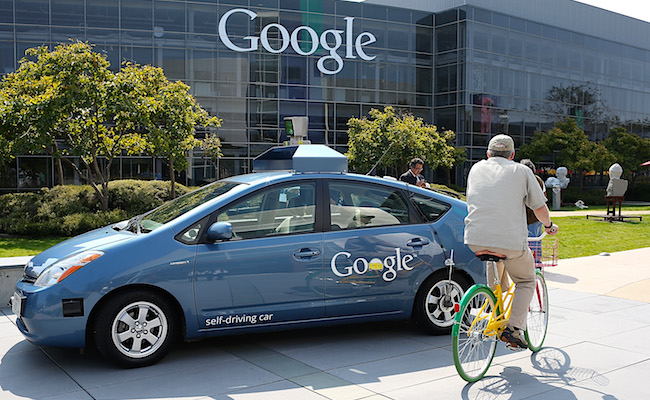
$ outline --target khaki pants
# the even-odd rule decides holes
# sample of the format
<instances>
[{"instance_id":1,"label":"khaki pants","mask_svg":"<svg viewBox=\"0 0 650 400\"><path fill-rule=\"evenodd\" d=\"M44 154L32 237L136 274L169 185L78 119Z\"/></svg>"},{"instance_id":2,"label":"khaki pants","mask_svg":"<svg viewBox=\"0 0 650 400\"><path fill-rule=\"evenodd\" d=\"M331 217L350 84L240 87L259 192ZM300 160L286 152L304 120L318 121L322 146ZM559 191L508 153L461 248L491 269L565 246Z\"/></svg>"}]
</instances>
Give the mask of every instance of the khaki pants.
<instances>
[{"instance_id":1,"label":"khaki pants","mask_svg":"<svg viewBox=\"0 0 650 400\"><path fill-rule=\"evenodd\" d=\"M502 288L505 292L509 286L508 275L516 285L511 308L511 313L508 325L513 328L526 329L526 320L530 302L534 294L535 284L535 269L533 256L529 248L520 251L491 247L468 245L471 250L476 252L483 250L487 250L505 255L508 259L498 263L498 271L500 278ZM493 268L488 268L488 285L492 288L494 281L493 272ZM504 268L507 273L504 273Z\"/></svg>"}]
</instances>

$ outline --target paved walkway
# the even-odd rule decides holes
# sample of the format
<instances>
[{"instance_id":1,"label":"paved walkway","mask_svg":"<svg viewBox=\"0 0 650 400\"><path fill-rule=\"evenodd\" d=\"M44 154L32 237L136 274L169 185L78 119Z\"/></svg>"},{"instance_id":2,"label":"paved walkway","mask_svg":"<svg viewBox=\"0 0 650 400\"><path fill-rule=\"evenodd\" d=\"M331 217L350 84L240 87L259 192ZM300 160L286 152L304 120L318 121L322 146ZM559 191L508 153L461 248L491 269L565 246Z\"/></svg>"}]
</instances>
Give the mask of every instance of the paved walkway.
<instances>
[{"instance_id":1,"label":"paved walkway","mask_svg":"<svg viewBox=\"0 0 650 400\"><path fill-rule=\"evenodd\" d=\"M255 400L279 399L284 400L331 400L502 399L545 399L644 400L650 398L650 386L645 382L650 374L650 313L649 285L650 271L650 247L602 256L562 260L559 265L546 271L551 306L549 329L544 348L535 355L529 352L513 353L500 346L487 377L474 384L467 384L457 374L453 365L449 336L427 336L406 322L298 330L269 334L233 336L180 344L158 365L132 370L115 369L92 351L82 354L75 350L37 347L25 341L16 328L11 309L0 309L0 399L86 400L90 399Z\"/></svg>"}]
</instances>

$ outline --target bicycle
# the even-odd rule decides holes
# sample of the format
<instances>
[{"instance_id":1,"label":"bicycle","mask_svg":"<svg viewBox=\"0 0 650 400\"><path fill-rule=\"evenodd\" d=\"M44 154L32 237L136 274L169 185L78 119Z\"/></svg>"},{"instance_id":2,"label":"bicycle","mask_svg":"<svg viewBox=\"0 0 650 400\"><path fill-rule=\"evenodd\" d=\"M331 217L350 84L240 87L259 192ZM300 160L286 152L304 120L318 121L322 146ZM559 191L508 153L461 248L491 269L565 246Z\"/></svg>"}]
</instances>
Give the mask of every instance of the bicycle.
<instances>
[{"instance_id":1,"label":"bicycle","mask_svg":"<svg viewBox=\"0 0 650 400\"><path fill-rule=\"evenodd\" d=\"M494 270L494 289L482 284L475 284L468 290L459 303L455 304L456 315L452 331L452 350L455 367L462 378L469 382L475 382L484 376L492 362L500 335L508 323L515 284L511 284L504 295L499 278L497 263L504 258L493 254L477 254L480 260L487 262L486 267ZM546 335L548 323L548 306L547 289L542 266L557 265L557 238L549 249L552 254L546 256L543 261L536 262L535 281L535 291L528 310L525 338L531 351L536 352L540 350ZM528 238L529 243L540 241L546 236L545 231L540 237Z\"/></svg>"}]
</instances>

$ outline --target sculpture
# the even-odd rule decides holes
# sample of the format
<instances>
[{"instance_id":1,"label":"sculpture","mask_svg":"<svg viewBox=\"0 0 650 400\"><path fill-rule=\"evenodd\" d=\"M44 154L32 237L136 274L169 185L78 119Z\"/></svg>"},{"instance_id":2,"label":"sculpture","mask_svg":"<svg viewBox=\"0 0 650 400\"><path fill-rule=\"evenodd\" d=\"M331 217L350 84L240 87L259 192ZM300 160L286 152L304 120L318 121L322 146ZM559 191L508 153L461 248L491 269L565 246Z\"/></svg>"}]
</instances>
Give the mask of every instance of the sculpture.
<instances>
[{"instance_id":1,"label":"sculpture","mask_svg":"<svg viewBox=\"0 0 650 400\"><path fill-rule=\"evenodd\" d=\"M558 167L556 170L556 177L549 177L545 182L546 187L553 188L557 185L561 189L566 189L571 179L567 177L568 171L566 167Z\"/></svg>"},{"instance_id":2,"label":"sculpture","mask_svg":"<svg viewBox=\"0 0 650 400\"><path fill-rule=\"evenodd\" d=\"M556 170L556 177L549 177L545 182L545 186L552 189L553 193L552 208L554 210L559 210L561 207L561 189L566 189L570 181L570 180L567 176L568 171L566 167L558 167Z\"/></svg>"},{"instance_id":3,"label":"sculpture","mask_svg":"<svg viewBox=\"0 0 650 400\"><path fill-rule=\"evenodd\" d=\"M617 163L614 164L609 167L609 175L610 179L606 191L606 196L623 197L628 187L628 181L620 178L623 171L622 167Z\"/></svg>"}]
</instances>

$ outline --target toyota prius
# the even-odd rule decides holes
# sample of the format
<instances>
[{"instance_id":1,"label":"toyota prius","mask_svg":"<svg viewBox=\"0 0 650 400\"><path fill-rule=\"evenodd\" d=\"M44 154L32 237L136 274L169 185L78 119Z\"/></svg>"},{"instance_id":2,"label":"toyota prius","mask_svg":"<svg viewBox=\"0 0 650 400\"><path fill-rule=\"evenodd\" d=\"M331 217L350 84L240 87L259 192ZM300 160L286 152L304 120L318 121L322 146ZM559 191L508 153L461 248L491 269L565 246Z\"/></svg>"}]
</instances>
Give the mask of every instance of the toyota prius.
<instances>
[{"instance_id":1,"label":"toyota prius","mask_svg":"<svg viewBox=\"0 0 650 400\"><path fill-rule=\"evenodd\" d=\"M40 345L81 348L94 345L103 357L125 367L139 367L160 361L178 339L191 340L218 335L377 320L414 319L431 334L448 334L453 323L454 307L470 284L483 279L482 265L462 242L466 204L452 197L395 180L347 173L347 158L322 144L272 148L254 161L254 173L232 177L209 184L137 217L74 237L38 254L27 264L11 301L19 329L29 341Z\"/></svg>"}]
</instances>

